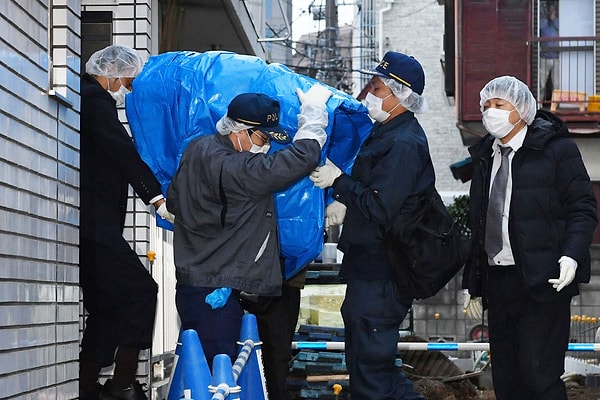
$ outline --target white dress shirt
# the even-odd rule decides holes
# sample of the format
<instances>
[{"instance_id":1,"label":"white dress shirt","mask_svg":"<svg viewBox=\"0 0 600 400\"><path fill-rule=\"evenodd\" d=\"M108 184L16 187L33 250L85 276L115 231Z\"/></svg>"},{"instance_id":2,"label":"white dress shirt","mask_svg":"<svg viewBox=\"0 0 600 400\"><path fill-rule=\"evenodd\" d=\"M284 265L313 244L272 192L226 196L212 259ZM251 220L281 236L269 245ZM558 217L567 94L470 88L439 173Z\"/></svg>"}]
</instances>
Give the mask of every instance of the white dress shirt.
<instances>
[{"instance_id":1,"label":"white dress shirt","mask_svg":"<svg viewBox=\"0 0 600 400\"><path fill-rule=\"evenodd\" d=\"M503 145L499 139L496 138L492 146L492 165L491 178L490 182L493 182L496 175L500 167L502 158L500 150L500 146L511 147L512 151L509 154L508 159L510 164L507 181L506 196L502 218L502 230L503 246L501 251L492 259L488 260L489 264L498 266L511 265L515 264L513 253L511 248L508 230L508 225L512 192L512 161L516 152L521 148L527 131L527 125L521 130L507 143ZM492 185L490 183L490 192Z\"/></svg>"}]
</instances>

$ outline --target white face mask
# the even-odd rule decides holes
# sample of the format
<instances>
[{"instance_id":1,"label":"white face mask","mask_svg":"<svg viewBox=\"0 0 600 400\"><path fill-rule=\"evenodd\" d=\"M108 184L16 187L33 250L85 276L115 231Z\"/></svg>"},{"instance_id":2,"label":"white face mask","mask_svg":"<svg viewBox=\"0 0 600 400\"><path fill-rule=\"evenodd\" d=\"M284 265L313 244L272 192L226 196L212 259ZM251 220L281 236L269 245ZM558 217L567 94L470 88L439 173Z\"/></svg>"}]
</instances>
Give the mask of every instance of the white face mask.
<instances>
[{"instance_id":1,"label":"white face mask","mask_svg":"<svg viewBox=\"0 0 600 400\"><path fill-rule=\"evenodd\" d=\"M482 117L482 121L485 128L490 134L496 138L501 139L508 135L517 124L511 124L509 120L510 114L513 111L516 111L516 109L511 110L511 111L498 109L496 108L488 108L483 112Z\"/></svg>"},{"instance_id":2,"label":"white face mask","mask_svg":"<svg viewBox=\"0 0 600 400\"><path fill-rule=\"evenodd\" d=\"M111 96L112 96L115 101L117 106L122 106L125 102L125 96L130 93L130 90L128 89L124 86L119 77L119 81L121 84L120 88L116 91L112 91L108 88L107 90ZM110 88L110 84L108 87ZM108 77L107 80L108 82Z\"/></svg>"},{"instance_id":3,"label":"white face mask","mask_svg":"<svg viewBox=\"0 0 600 400\"><path fill-rule=\"evenodd\" d=\"M266 144L262 146L259 146L253 143L247 131L246 132L249 140L251 144L251 149L250 147L249 152L254 153L264 153L264 154L268 153L268 152L270 148L270 144ZM237 136L237 139L239 147L239 152L243 151L241 142L239 136Z\"/></svg>"},{"instance_id":4,"label":"white face mask","mask_svg":"<svg viewBox=\"0 0 600 400\"><path fill-rule=\"evenodd\" d=\"M390 117L390 112L394 110L399 104L391 110L387 112L383 110L383 101L394 94L391 93L383 99L376 96L369 92L366 96L365 99L366 106L370 117L379 122L383 122Z\"/></svg>"},{"instance_id":5,"label":"white face mask","mask_svg":"<svg viewBox=\"0 0 600 400\"><path fill-rule=\"evenodd\" d=\"M250 147L249 152L254 153L264 153L264 154L268 153L268 152L270 148L270 144L264 144L263 146L259 146L253 143L250 136L248 132L246 131L249 140L251 144L251 149Z\"/></svg>"}]
</instances>

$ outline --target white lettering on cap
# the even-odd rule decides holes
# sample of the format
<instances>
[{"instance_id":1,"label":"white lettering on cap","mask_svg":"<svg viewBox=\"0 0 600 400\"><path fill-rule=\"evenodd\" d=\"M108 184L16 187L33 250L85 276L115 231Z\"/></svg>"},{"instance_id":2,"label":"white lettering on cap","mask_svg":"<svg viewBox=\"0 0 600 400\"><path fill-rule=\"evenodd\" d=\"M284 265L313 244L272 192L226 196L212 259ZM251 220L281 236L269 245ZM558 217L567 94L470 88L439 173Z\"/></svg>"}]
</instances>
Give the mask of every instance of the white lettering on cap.
<instances>
[{"instance_id":1,"label":"white lettering on cap","mask_svg":"<svg viewBox=\"0 0 600 400\"><path fill-rule=\"evenodd\" d=\"M384 60L385 61L383 61L378 65L383 69L387 69L389 66L389 62Z\"/></svg>"}]
</instances>

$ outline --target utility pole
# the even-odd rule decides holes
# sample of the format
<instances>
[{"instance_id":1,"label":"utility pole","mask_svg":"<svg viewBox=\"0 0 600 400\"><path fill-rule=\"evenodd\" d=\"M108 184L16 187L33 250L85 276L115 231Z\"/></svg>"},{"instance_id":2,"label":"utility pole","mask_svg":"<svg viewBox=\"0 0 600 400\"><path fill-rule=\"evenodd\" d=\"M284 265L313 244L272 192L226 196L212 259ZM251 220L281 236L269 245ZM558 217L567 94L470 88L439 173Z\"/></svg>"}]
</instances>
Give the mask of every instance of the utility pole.
<instances>
[{"instance_id":1,"label":"utility pole","mask_svg":"<svg viewBox=\"0 0 600 400\"><path fill-rule=\"evenodd\" d=\"M338 82L337 70L338 60L338 50L336 45L338 25L337 0L326 0L325 19L326 19L325 40L325 50L323 56L323 62L322 67L324 75L322 81L327 84L333 87L336 87Z\"/></svg>"}]
</instances>

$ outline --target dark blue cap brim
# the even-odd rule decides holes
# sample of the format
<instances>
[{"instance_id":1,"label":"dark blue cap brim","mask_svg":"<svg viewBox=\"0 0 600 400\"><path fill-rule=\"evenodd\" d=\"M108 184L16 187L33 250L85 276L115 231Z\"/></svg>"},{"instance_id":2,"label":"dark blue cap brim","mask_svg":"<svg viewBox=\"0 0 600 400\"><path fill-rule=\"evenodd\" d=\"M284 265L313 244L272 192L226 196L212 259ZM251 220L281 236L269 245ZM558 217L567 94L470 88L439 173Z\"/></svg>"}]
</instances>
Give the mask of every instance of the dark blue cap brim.
<instances>
[{"instance_id":1,"label":"dark blue cap brim","mask_svg":"<svg viewBox=\"0 0 600 400\"><path fill-rule=\"evenodd\" d=\"M374 70L358 69L357 71L360 73L376 76L386 77L387 78L392 78L389 76L384 74L379 72L379 71Z\"/></svg>"}]
</instances>

